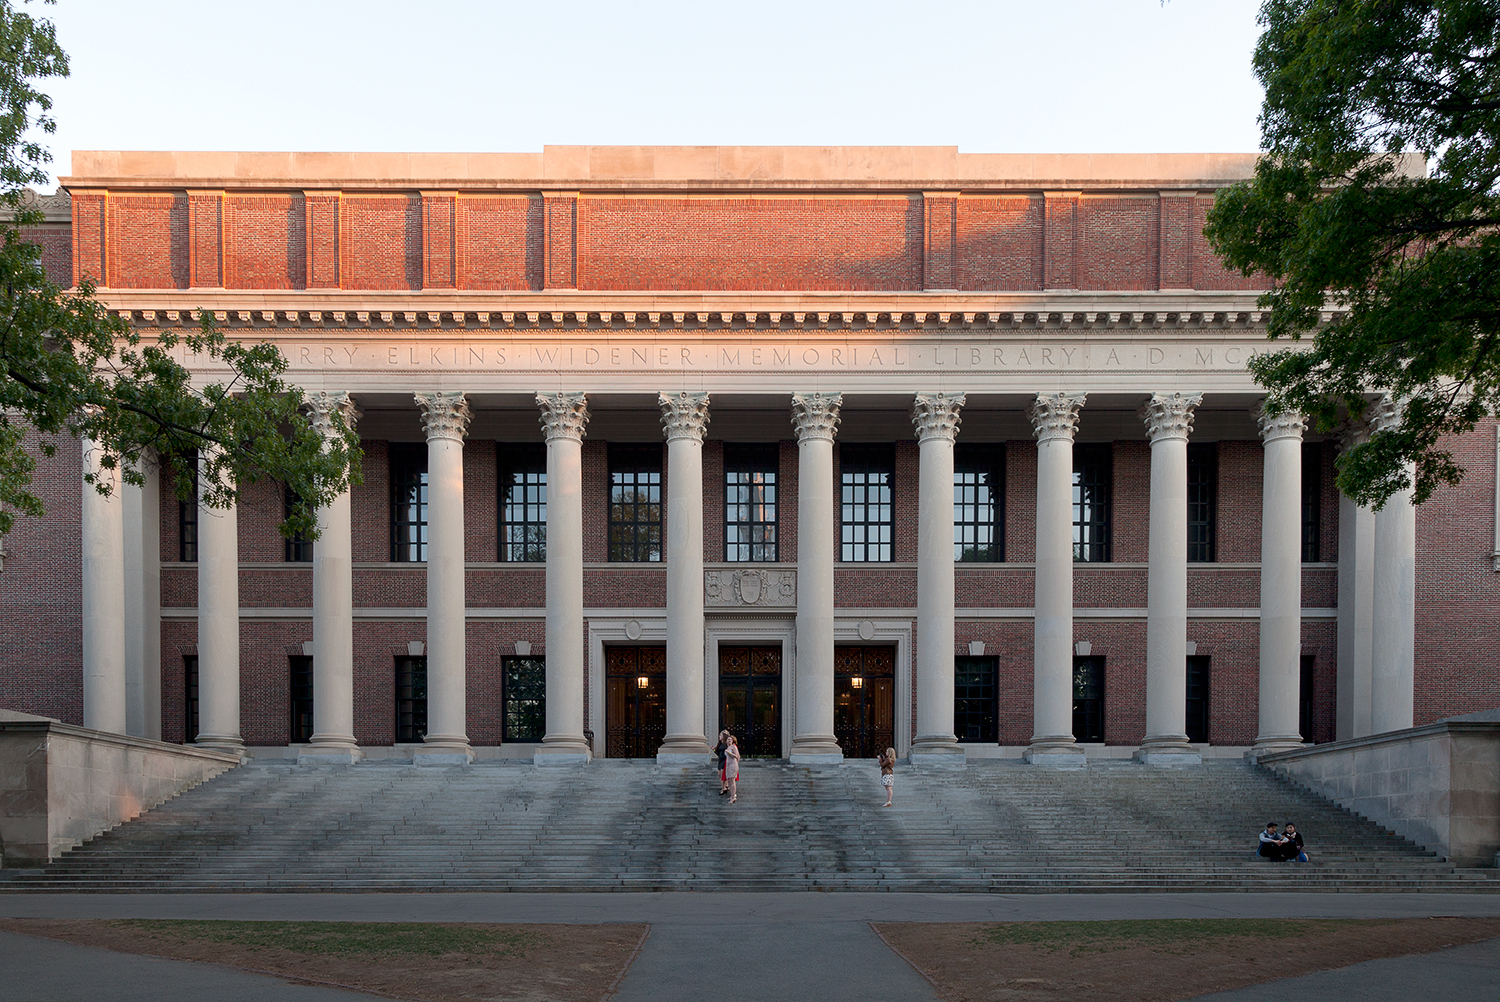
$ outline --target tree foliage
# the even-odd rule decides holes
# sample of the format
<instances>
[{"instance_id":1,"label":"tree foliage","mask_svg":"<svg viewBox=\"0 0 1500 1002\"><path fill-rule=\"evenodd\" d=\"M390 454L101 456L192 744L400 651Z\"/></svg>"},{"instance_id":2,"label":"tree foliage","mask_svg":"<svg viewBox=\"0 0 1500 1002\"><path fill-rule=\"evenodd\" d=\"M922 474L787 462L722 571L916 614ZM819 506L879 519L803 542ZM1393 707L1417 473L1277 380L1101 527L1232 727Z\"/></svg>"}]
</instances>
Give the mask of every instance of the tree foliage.
<instances>
[{"instance_id":1,"label":"tree foliage","mask_svg":"<svg viewBox=\"0 0 1500 1002\"><path fill-rule=\"evenodd\" d=\"M1377 505L1410 484L1419 503L1444 481L1457 482L1462 472L1440 442L1441 435L1471 430L1485 415L1500 412L1500 104L1500 0L1265 0L1253 69L1267 90L1260 121L1265 152L1252 179L1222 191L1208 218L1207 239L1230 267L1269 277L1273 289L1264 298L1271 338L1312 341L1261 355L1250 364L1273 409L1301 409L1328 431L1346 414L1361 416L1374 393L1405 402L1402 421L1340 456L1338 482L1347 495ZM1321 312L1335 310L1333 322L1320 323Z\"/></svg>"},{"instance_id":2,"label":"tree foliage","mask_svg":"<svg viewBox=\"0 0 1500 1002\"><path fill-rule=\"evenodd\" d=\"M347 487L358 453L358 437L347 427L327 442L300 413L303 393L282 379L287 360L274 345L229 342L205 313L200 330L183 335L167 330L147 340L97 300L91 282L66 291L47 280L39 247L26 239L26 227L41 223L43 214L25 201L26 186L46 183L50 157L35 135L54 131L50 100L33 82L68 75L68 58L57 42L52 24L0 0L0 239L0 536L11 530L16 512L39 517L44 507L32 488L35 457L28 442L51 456L61 435L90 439L104 470L118 470L125 482L142 484L148 464L162 459L180 468L201 453L204 462L198 478L207 505L226 508L242 485L268 478L287 484L295 503L282 531L315 536L315 511ZM228 374L222 382L199 384L173 356L182 347ZM109 492L109 478L83 477L100 492ZM193 478L179 477L179 494L187 499Z\"/></svg>"}]
</instances>

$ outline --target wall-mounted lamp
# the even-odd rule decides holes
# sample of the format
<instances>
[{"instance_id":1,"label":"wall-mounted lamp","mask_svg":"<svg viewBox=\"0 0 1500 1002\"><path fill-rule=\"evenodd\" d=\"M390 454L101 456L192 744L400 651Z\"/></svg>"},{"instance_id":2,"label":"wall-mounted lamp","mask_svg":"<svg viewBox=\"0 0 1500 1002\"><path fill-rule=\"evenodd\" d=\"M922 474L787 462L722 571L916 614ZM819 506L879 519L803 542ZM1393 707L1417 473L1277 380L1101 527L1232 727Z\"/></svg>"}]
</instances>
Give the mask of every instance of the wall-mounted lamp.
<instances>
[{"instance_id":1,"label":"wall-mounted lamp","mask_svg":"<svg viewBox=\"0 0 1500 1002\"><path fill-rule=\"evenodd\" d=\"M851 678L851 688L858 689L862 688L863 684L863 679L859 676L855 676Z\"/></svg>"},{"instance_id":2,"label":"wall-mounted lamp","mask_svg":"<svg viewBox=\"0 0 1500 1002\"><path fill-rule=\"evenodd\" d=\"M649 682L648 677L644 676L639 676L637 679L637 688L643 690L648 688Z\"/></svg>"}]
</instances>

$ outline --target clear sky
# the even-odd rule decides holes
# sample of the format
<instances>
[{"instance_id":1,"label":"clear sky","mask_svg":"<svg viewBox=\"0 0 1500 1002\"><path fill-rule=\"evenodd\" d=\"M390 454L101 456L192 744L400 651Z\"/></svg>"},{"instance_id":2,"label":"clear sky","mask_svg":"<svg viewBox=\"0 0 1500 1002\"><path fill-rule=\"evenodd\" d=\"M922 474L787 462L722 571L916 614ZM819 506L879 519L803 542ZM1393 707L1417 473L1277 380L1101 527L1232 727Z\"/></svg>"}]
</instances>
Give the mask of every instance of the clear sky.
<instances>
[{"instance_id":1,"label":"clear sky","mask_svg":"<svg viewBox=\"0 0 1500 1002\"><path fill-rule=\"evenodd\" d=\"M55 7L32 0L27 9L53 19L72 62L72 78L43 85L55 100L54 170L67 174L72 149L398 151L539 151L544 144L956 145L964 152L1231 152L1257 149L1260 89L1250 69L1259 0L922 0L758 0L752 3L673 0L405 0L59 0Z\"/></svg>"}]
</instances>

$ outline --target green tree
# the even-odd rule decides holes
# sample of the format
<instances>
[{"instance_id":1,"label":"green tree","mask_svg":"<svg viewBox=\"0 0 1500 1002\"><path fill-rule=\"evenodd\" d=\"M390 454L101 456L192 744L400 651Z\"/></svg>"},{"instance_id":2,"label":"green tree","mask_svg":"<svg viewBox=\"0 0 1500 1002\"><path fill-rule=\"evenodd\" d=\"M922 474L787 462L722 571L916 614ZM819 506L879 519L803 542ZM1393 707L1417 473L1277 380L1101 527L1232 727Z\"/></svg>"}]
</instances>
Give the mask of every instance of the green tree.
<instances>
[{"instance_id":1,"label":"green tree","mask_svg":"<svg viewBox=\"0 0 1500 1002\"><path fill-rule=\"evenodd\" d=\"M243 485L269 478L286 483L296 501L282 531L314 535L314 511L345 489L359 453L357 436L347 427L328 444L299 412L304 400L298 388L283 381L287 361L273 345L230 343L205 313L199 330L182 336L168 330L148 341L96 299L92 283L83 280L73 292L50 283L41 264L41 249L27 240L24 228L41 222L41 212L24 202L27 186L47 183L50 155L35 137L55 131L50 99L34 82L68 75L69 65L50 21L34 17L8 0L0 0L0 220L0 536L11 530L16 512L40 517L44 507L32 488L35 458L28 443L31 431L38 433L35 447L52 456L62 435L92 439L105 470L118 469L125 482L140 484L146 464L159 457L179 467L200 451L206 461L199 478L208 505L225 508ZM188 371L171 357L179 345L219 365L228 374L222 382L194 386ZM179 493L186 499L192 478L178 477ZM108 485L86 473L84 479L104 493Z\"/></svg>"},{"instance_id":2,"label":"green tree","mask_svg":"<svg viewBox=\"0 0 1500 1002\"><path fill-rule=\"evenodd\" d=\"M1253 69L1267 90L1260 120L1264 153L1253 178L1222 191L1208 217L1207 239L1230 267L1267 276L1273 289L1264 298L1271 338L1312 342L1268 352L1250 363L1273 408L1302 410L1328 431L1344 413L1363 414L1370 393L1387 393L1406 404L1401 422L1340 457L1338 486L1354 498L1377 505L1413 481L1418 502L1463 473L1440 443L1440 435L1468 431L1487 414L1500 412L1500 48L1500 0L1265 0ZM1332 310L1335 319L1320 324L1320 313Z\"/></svg>"}]
</instances>

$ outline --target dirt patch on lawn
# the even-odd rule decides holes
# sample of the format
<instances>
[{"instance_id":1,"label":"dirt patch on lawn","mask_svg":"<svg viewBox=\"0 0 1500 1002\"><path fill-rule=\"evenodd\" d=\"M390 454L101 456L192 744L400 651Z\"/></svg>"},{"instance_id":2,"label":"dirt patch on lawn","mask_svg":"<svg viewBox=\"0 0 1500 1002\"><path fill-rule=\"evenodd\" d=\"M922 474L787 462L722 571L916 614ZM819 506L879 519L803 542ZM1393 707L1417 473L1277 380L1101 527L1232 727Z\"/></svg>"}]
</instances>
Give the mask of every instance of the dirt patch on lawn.
<instances>
[{"instance_id":1,"label":"dirt patch on lawn","mask_svg":"<svg viewBox=\"0 0 1500 1002\"><path fill-rule=\"evenodd\" d=\"M0 920L0 929L117 951L183 960L208 962L300 981L335 985L398 999L444 1002L499 1000L506 1002L599 1002L610 994L650 930L643 924L574 925L192 921L162 920Z\"/></svg>"},{"instance_id":2,"label":"dirt patch on lawn","mask_svg":"<svg viewBox=\"0 0 1500 1002\"><path fill-rule=\"evenodd\" d=\"M1500 936L1500 919L1428 918L1383 920L1170 920L998 923L871 923L884 940L932 981L947 1002L1060 1002L1086 998L1097 1002L1171 1002L1380 958L1427 952Z\"/></svg>"}]
</instances>

